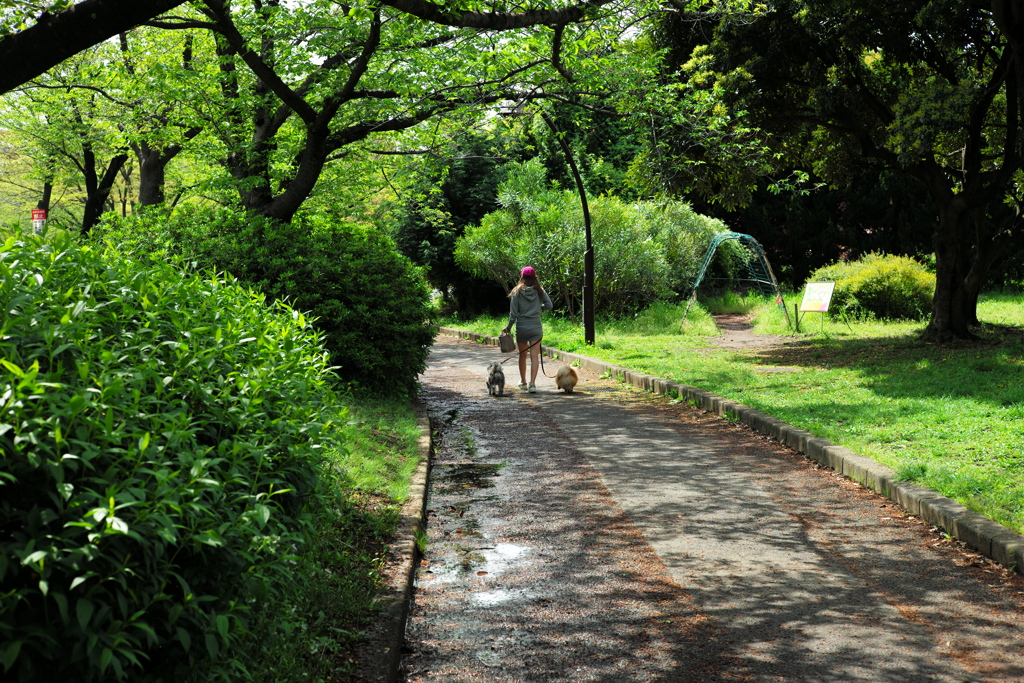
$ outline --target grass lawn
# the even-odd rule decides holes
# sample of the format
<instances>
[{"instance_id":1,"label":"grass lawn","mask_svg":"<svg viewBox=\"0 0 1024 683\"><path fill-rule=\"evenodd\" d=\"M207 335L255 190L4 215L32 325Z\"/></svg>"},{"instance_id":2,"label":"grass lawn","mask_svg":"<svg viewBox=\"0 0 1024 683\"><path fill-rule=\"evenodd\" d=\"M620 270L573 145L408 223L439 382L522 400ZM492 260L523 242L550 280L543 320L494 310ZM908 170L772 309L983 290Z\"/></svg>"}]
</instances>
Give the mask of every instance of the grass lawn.
<instances>
[{"instance_id":1,"label":"grass lawn","mask_svg":"<svg viewBox=\"0 0 1024 683\"><path fill-rule=\"evenodd\" d=\"M710 310L749 310L754 314L756 334L790 335L786 344L759 350L718 349L712 341L717 332L708 310L691 310L686 323L681 325L683 307L661 304L627 321L598 321L594 347L584 345L580 326L555 318L545 320L545 343L691 385L752 407L893 467L904 479L922 483L1022 533L1024 529L1024 295L988 295L979 304L981 342L934 345L919 340L924 323L824 320L816 313L801 319L801 334L796 336L777 307L770 303L709 302ZM481 318L469 321L449 320L443 324L494 335L506 323L503 319Z\"/></svg>"}]
</instances>

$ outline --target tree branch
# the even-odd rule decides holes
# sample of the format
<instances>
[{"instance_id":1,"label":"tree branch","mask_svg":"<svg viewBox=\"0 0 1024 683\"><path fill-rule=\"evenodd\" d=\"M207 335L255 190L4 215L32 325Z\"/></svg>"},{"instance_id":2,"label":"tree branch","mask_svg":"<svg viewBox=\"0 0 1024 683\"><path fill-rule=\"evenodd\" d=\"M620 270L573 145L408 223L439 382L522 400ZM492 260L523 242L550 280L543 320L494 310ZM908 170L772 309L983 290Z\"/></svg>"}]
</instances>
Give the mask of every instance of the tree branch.
<instances>
[{"instance_id":1,"label":"tree branch","mask_svg":"<svg viewBox=\"0 0 1024 683\"><path fill-rule=\"evenodd\" d=\"M350 98L359 82L368 69L370 60L380 45L381 20L379 11L374 13L371 23L370 31L362 50L352 67L349 77L337 96L330 98L340 103Z\"/></svg>"},{"instance_id":2,"label":"tree branch","mask_svg":"<svg viewBox=\"0 0 1024 683\"><path fill-rule=\"evenodd\" d=\"M561 50L563 34L565 29L565 24L559 24L554 29L554 35L552 41L552 50L551 63L567 82L571 83L575 82L575 79L563 63L561 59Z\"/></svg>"},{"instance_id":3,"label":"tree branch","mask_svg":"<svg viewBox=\"0 0 1024 683\"><path fill-rule=\"evenodd\" d=\"M83 50L156 17L182 4L186 0L85 0L24 30L0 39L0 93L6 92L35 78L66 59Z\"/></svg>"},{"instance_id":4,"label":"tree branch","mask_svg":"<svg viewBox=\"0 0 1024 683\"><path fill-rule=\"evenodd\" d=\"M96 93L108 101L119 106L127 108L132 108L136 106L137 102L129 102L117 99L108 93L102 88L78 83L60 83L56 85L52 85L36 81L34 81L17 90L27 95L31 89L50 90L82 90Z\"/></svg>"},{"instance_id":5,"label":"tree branch","mask_svg":"<svg viewBox=\"0 0 1024 683\"><path fill-rule=\"evenodd\" d=\"M581 21L589 10L609 4L614 0L588 0L576 6L553 10L532 10L516 13L492 12L457 12L447 11L444 6L425 0L382 0L382 4L432 23L461 28L471 28L501 31L543 25L562 25Z\"/></svg>"},{"instance_id":6,"label":"tree branch","mask_svg":"<svg viewBox=\"0 0 1024 683\"><path fill-rule=\"evenodd\" d=\"M216 30L217 27L215 23L189 19L172 17L168 17L165 21L146 21L143 25L151 27L169 30L200 29L207 30Z\"/></svg>"},{"instance_id":7,"label":"tree branch","mask_svg":"<svg viewBox=\"0 0 1024 683\"><path fill-rule=\"evenodd\" d=\"M215 20L218 32L227 40L231 47L261 81L285 104L289 107L307 124L311 124L315 121L317 113L307 102L287 85L277 74L256 52L249 48L245 40L231 19L223 0L203 0L210 17Z\"/></svg>"}]
</instances>

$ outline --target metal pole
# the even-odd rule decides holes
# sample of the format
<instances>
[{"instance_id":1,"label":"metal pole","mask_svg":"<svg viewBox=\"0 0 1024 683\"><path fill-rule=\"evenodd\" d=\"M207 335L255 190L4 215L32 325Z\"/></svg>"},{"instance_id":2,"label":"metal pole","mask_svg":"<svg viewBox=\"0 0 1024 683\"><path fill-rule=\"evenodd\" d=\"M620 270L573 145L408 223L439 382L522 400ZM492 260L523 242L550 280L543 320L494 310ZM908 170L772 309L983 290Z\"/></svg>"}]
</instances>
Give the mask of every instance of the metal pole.
<instances>
[{"instance_id":1,"label":"metal pole","mask_svg":"<svg viewBox=\"0 0 1024 683\"><path fill-rule=\"evenodd\" d=\"M569 146L547 113L541 111L541 116L552 131L562 150L575 180L581 200L585 231L584 274L584 280L582 293L583 299L583 316L585 343L592 346L595 342L594 305L594 251L592 241L591 225L589 207L582 179L574 160Z\"/></svg>"}]
</instances>

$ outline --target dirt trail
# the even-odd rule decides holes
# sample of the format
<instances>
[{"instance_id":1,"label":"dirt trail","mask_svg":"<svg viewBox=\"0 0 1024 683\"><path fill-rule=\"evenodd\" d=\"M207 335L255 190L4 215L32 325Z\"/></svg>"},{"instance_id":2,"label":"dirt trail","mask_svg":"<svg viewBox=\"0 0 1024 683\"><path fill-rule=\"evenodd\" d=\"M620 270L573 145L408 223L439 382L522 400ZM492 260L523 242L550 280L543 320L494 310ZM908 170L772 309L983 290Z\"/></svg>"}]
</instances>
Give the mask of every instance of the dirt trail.
<instances>
[{"instance_id":1,"label":"dirt trail","mask_svg":"<svg viewBox=\"0 0 1024 683\"><path fill-rule=\"evenodd\" d=\"M714 315L715 321L722 335L711 340L714 344L723 348L758 348L778 346L792 342L796 338L777 335L758 335L753 332L752 316L740 314Z\"/></svg>"},{"instance_id":2,"label":"dirt trail","mask_svg":"<svg viewBox=\"0 0 1024 683\"><path fill-rule=\"evenodd\" d=\"M431 416L437 446L428 505L428 552L419 570L402 669L407 683L590 681L1024 681L1023 582L951 544L880 497L741 426L659 398L625 390L619 385L580 370L581 385L572 397L554 391L551 380L539 381L536 395L510 389L503 398L487 396L482 377L487 363L502 357L495 348L441 336L423 378L423 399ZM517 380L509 362L509 387Z\"/></svg>"}]
</instances>

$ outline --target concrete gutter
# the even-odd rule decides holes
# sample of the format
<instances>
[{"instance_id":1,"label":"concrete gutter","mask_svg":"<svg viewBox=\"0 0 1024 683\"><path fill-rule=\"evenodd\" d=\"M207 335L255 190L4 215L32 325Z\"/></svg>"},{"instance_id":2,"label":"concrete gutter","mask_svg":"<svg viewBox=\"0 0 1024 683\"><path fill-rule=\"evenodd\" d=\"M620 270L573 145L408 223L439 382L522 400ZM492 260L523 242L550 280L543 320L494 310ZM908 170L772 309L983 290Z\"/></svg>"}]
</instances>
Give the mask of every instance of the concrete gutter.
<instances>
[{"instance_id":1,"label":"concrete gutter","mask_svg":"<svg viewBox=\"0 0 1024 683\"><path fill-rule=\"evenodd\" d=\"M402 509L395 540L388 549L388 569L385 579L387 584L378 603L381 607L379 616L367 634L366 645L359 652L360 665L357 680L366 683L390 683L398 679L406 623L412 601L416 566L420 555L416 543L416 534L423 526L425 517L428 479L433 448L430 422L424 406L418 400L414 405L420 434L418 442L419 465L410 482L409 497Z\"/></svg>"},{"instance_id":2,"label":"concrete gutter","mask_svg":"<svg viewBox=\"0 0 1024 683\"><path fill-rule=\"evenodd\" d=\"M969 510L959 503L923 486L897 480L895 471L849 449L838 445L742 404L716 395L698 388L635 371L582 355L542 345L541 352L554 359L580 366L599 375L607 374L640 389L684 399L709 412L735 419L892 500L910 513L939 528L1001 565L1024 574L1024 536L984 516ZM441 326L439 333L497 346L497 337Z\"/></svg>"}]
</instances>

